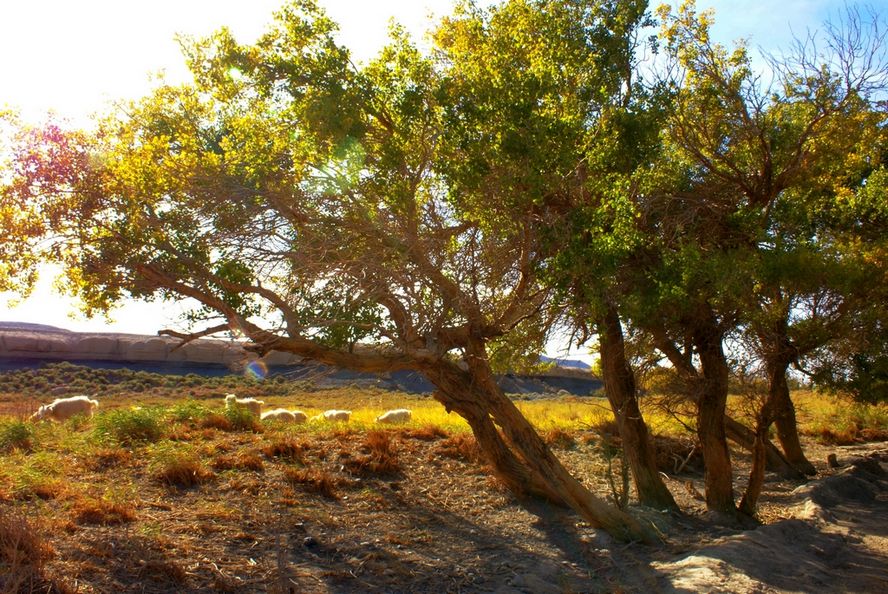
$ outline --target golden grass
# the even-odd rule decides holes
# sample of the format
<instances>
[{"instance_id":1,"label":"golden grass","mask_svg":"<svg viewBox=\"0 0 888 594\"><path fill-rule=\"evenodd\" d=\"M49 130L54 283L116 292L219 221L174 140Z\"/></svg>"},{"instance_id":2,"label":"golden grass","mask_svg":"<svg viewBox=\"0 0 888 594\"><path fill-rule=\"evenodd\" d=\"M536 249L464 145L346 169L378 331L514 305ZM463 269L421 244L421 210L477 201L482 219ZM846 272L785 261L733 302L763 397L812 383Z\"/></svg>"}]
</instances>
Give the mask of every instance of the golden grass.
<instances>
[{"instance_id":1,"label":"golden grass","mask_svg":"<svg viewBox=\"0 0 888 594\"><path fill-rule=\"evenodd\" d=\"M135 521L137 517L135 510L130 504L102 499L85 498L77 500L71 510L74 521L79 524L100 525L107 526L123 524Z\"/></svg>"}]
</instances>

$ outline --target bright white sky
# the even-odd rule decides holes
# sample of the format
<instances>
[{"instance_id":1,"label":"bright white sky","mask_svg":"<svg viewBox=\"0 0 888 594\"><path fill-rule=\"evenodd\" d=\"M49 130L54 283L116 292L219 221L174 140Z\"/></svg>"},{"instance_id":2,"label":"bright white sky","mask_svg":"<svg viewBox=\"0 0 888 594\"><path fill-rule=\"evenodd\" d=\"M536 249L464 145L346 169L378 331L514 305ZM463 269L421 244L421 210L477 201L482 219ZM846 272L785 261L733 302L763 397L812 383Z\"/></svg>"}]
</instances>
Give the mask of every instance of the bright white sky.
<instances>
[{"instance_id":1,"label":"bright white sky","mask_svg":"<svg viewBox=\"0 0 888 594\"><path fill-rule=\"evenodd\" d=\"M147 2L116 0L0 0L0 103L18 108L26 121L39 122L50 110L78 125L88 125L90 113L105 111L112 101L143 96L150 87L150 77L162 71L168 80L182 81L188 76L174 38L177 33L201 37L226 24L243 43L256 39L284 0L154 0ZM751 47L773 51L786 46L792 32L801 36L841 10L843 2L835 0L697 0L700 8L711 6L716 9L715 39L727 44L739 38L748 38ZM333 19L340 23L341 41L353 51L357 61L369 58L385 42L388 19L394 17L418 37L434 22L429 15L442 16L450 11L452 0L319 0ZM76 330L133 332L151 334L174 323L174 309L144 304L128 304L114 314L115 323L69 317L77 313L72 303L52 294L48 277L30 298L15 308L0 293L0 320L50 324ZM868 4L884 15L888 10L888 0L874 0Z\"/></svg>"}]
</instances>

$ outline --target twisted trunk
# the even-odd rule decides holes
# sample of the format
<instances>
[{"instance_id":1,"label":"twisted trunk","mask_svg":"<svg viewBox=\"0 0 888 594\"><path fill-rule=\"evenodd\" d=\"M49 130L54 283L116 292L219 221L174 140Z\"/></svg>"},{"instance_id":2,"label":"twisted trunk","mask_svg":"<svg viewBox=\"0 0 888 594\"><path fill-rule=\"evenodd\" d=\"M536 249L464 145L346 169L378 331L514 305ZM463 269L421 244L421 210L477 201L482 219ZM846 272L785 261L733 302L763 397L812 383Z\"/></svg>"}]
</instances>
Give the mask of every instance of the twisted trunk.
<instances>
[{"instance_id":1,"label":"twisted trunk","mask_svg":"<svg viewBox=\"0 0 888 594\"><path fill-rule=\"evenodd\" d=\"M732 484L732 473L730 455L726 439L725 419L728 390L729 369L722 345L722 334L713 316L709 314L703 319L699 320L693 334L693 341L700 358L701 370L700 392L697 401L697 430L705 465L705 492L707 509L732 515L736 513Z\"/></svg>"},{"instance_id":2,"label":"twisted trunk","mask_svg":"<svg viewBox=\"0 0 888 594\"><path fill-rule=\"evenodd\" d=\"M749 515L754 514L764 481L766 461L765 445L770 427L785 411L786 402L792 409L786 372L791 361L791 349L785 348L767 360L769 392L757 418L752 463L748 485L740 506L740 511ZM800 474L812 474L816 472L801 450L797 432L794 435L799 454L810 469L788 460L788 463ZM793 411L792 418L794 428L795 419Z\"/></svg>"},{"instance_id":3,"label":"twisted trunk","mask_svg":"<svg viewBox=\"0 0 888 594\"><path fill-rule=\"evenodd\" d=\"M437 397L447 408L461 414L468 412L468 419L486 455L498 474L512 487L518 488L519 492L527 492L527 485L533 492L569 506L593 526L602 528L620 540L639 540L652 543L658 541L652 531L638 523L634 518L595 496L565 469L527 420L499 388L487 364L483 346L476 344L469 354L469 370L463 370L450 363L442 362L422 369L438 389ZM499 427L506 442L491 433L490 416Z\"/></svg>"},{"instance_id":4,"label":"twisted trunk","mask_svg":"<svg viewBox=\"0 0 888 594\"><path fill-rule=\"evenodd\" d=\"M791 361L784 356L768 362L770 383L769 388L769 399L773 402L774 414L774 421L776 425L778 438L787 460L795 469L806 475L816 475L816 470L811 462L807 460L800 442L796 417L793 403L791 399L787 378L787 371Z\"/></svg>"},{"instance_id":5,"label":"twisted trunk","mask_svg":"<svg viewBox=\"0 0 888 594\"><path fill-rule=\"evenodd\" d=\"M634 374L627 361L621 322L615 308L610 307L598 322L600 355L606 394L617 421L622 442L634 478L640 504L660 509L678 509L676 502L661 478L656 465L655 450L649 438L648 430L639 408Z\"/></svg>"}]
</instances>

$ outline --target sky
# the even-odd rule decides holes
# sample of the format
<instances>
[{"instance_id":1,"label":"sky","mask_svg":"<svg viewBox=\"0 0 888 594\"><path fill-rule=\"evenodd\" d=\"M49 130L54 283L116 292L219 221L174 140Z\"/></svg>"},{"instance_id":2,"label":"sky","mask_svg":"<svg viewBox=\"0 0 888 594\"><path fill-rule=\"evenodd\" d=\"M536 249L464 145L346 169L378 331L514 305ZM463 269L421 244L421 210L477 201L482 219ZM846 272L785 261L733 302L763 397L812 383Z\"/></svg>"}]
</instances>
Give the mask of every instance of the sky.
<instances>
[{"instance_id":1,"label":"sky","mask_svg":"<svg viewBox=\"0 0 888 594\"><path fill-rule=\"evenodd\" d=\"M90 114L107 111L115 101L136 98L146 94L160 72L171 82L186 81L188 76L176 39L177 34L204 37L225 24L241 42L250 42L260 35L283 0L155 0L151 2L116 0L0 0L0 104L17 108L25 121L40 122L49 111L77 125L89 125ZM714 7L716 13L713 38L727 45L740 38L747 39L751 48L774 52L787 47L792 35L803 36L840 11L844 3L839 0L698 0L698 8ZM385 41L389 18L394 17L419 39L435 20L451 11L452 0L318 0L332 18L340 24L340 41L351 49L357 62L370 58ZM113 324L104 319L85 320L77 315L74 303L53 294L50 270L30 298L13 308L11 296L0 294L0 321L20 321L55 325L78 331L106 331L150 334L176 323L177 307L130 303L112 314ZM888 0L876 0L866 3L882 15L888 14ZM864 4L849 0L850 5Z\"/></svg>"}]
</instances>

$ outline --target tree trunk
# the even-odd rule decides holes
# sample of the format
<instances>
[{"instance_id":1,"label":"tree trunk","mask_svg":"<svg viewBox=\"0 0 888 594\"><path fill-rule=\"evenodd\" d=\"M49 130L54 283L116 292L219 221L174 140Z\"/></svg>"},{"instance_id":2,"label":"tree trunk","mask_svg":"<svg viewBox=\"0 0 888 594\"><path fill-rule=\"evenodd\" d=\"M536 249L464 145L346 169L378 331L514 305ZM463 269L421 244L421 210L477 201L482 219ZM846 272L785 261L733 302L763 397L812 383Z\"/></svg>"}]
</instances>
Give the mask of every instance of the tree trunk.
<instances>
[{"instance_id":1,"label":"tree trunk","mask_svg":"<svg viewBox=\"0 0 888 594\"><path fill-rule=\"evenodd\" d=\"M622 442L635 482L640 504L660 509L678 509L676 502L661 478L656 465L655 450L650 441L647 427L639 408L634 373L627 362L621 322L615 308L609 307L607 312L598 322L600 355L606 394L617 421Z\"/></svg>"},{"instance_id":2,"label":"tree trunk","mask_svg":"<svg viewBox=\"0 0 888 594\"><path fill-rule=\"evenodd\" d=\"M764 482L766 459L765 436L762 434L767 432L767 428L763 430L759 425L753 449L751 470L748 484L745 492L739 507L740 512L749 516L754 516L757 504Z\"/></svg>"},{"instance_id":3,"label":"tree trunk","mask_svg":"<svg viewBox=\"0 0 888 594\"><path fill-rule=\"evenodd\" d=\"M697 430L705 465L705 489L706 503L709 510L734 515L737 511L734 500L731 463L729 450L727 445L724 421L728 391L729 370L722 346L722 335L712 314L707 312L707 318L698 322L693 334L694 343L700 358L702 374L699 397L697 401Z\"/></svg>"},{"instance_id":4,"label":"tree trunk","mask_svg":"<svg viewBox=\"0 0 888 594\"><path fill-rule=\"evenodd\" d=\"M779 397L778 392L774 388L782 383L786 388L786 366L772 365L773 361L768 363L769 381L769 392L757 416L752 462L748 484L740 505L740 511L750 516L755 514L758 498L761 492L764 481L766 458L766 449L767 435L776 415L777 408L776 403Z\"/></svg>"},{"instance_id":5,"label":"tree trunk","mask_svg":"<svg viewBox=\"0 0 888 594\"><path fill-rule=\"evenodd\" d=\"M765 435L763 441L765 456L766 469L778 473L784 478L795 480L804 478L803 474L788 462L781 452ZM726 415L724 420L727 437L750 452L754 454L756 446L756 433L745 425Z\"/></svg>"},{"instance_id":6,"label":"tree trunk","mask_svg":"<svg viewBox=\"0 0 888 594\"><path fill-rule=\"evenodd\" d=\"M545 485L540 491L555 495L554 499L565 503L591 524L605 530L620 540L639 540L652 543L658 540L653 531L640 524L631 516L595 496L565 469L526 419L497 385L487 363L483 348L476 346L469 355L469 371L464 371L449 363L443 362L423 370L439 390L441 402L457 403L449 408L459 413L476 405L485 413L489 412L501 429L510 449L519 455L505 455L506 465L502 463L503 452L500 448L491 453L485 449L485 453L499 472L506 471L512 476L510 484L519 479L511 464L523 465L534 486ZM487 436L484 443L479 440L482 447L494 442Z\"/></svg>"},{"instance_id":7,"label":"tree trunk","mask_svg":"<svg viewBox=\"0 0 888 594\"><path fill-rule=\"evenodd\" d=\"M788 462L800 472L806 475L816 475L816 470L805 455L800 442L794 406L790 394L787 378L787 372L790 362L787 358L782 358L777 360L768 362L770 383L769 388L769 399L773 402L774 410L774 419L777 429L778 438Z\"/></svg>"},{"instance_id":8,"label":"tree trunk","mask_svg":"<svg viewBox=\"0 0 888 594\"><path fill-rule=\"evenodd\" d=\"M467 421L482 451L499 479L518 497L529 496L543 498L560 505L566 505L564 499L551 489L547 483L531 473L527 467L509 448L497 430L489 414L473 399L462 398L457 395L469 393L443 378L434 380L439 389L432 396L441 403L448 412L454 411Z\"/></svg>"}]
</instances>

